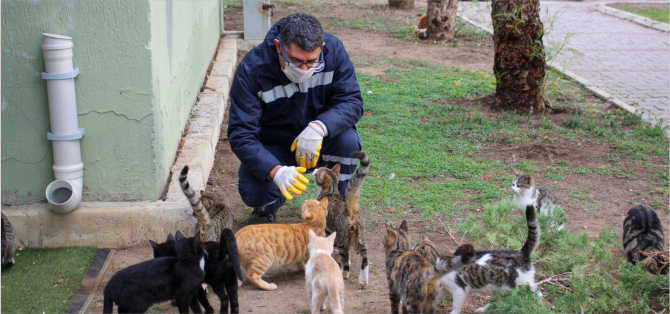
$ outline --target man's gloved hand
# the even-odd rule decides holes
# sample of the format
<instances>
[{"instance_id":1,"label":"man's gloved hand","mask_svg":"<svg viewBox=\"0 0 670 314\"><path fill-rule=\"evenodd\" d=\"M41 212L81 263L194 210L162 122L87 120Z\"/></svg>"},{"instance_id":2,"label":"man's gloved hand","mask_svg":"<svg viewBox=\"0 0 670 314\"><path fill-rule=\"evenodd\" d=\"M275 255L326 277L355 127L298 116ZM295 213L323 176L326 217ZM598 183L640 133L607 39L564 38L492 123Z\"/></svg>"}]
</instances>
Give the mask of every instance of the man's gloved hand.
<instances>
[{"instance_id":1,"label":"man's gloved hand","mask_svg":"<svg viewBox=\"0 0 670 314\"><path fill-rule=\"evenodd\" d=\"M302 131L292 144L291 151L295 151L296 161L297 165L309 169L315 167L320 155L320 151L325 133L315 122L310 122L306 128Z\"/></svg>"},{"instance_id":2,"label":"man's gloved hand","mask_svg":"<svg viewBox=\"0 0 670 314\"><path fill-rule=\"evenodd\" d=\"M282 166L275 174L273 181L279 188L281 192L287 200L292 200L293 196L288 192L290 191L297 195L301 194L306 188L305 184L309 183L308 179L301 173L305 173L306 169L302 167L286 166Z\"/></svg>"}]
</instances>

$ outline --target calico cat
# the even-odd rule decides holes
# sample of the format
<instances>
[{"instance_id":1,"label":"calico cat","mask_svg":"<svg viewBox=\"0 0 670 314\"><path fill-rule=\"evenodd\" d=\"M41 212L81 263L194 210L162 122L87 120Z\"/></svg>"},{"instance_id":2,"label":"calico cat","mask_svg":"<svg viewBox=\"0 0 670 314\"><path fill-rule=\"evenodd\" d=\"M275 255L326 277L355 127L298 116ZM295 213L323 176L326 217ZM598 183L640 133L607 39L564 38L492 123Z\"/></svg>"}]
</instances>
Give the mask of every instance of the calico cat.
<instances>
[{"instance_id":1,"label":"calico cat","mask_svg":"<svg viewBox=\"0 0 670 314\"><path fill-rule=\"evenodd\" d=\"M452 256L454 255L442 254L438 251L436 246L429 239L426 235L422 235L422 241L416 245L412 250L417 252L423 256L429 264L433 265L439 260L443 260L454 257Z\"/></svg>"},{"instance_id":2,"label":"calico cat","mask_svg":"<svg viewBox=\"0 0 670 314\"><path fill-rule=\"evenodd\" d=\"M642 262L648 259L645 263L645 267L652 272L661 272L661 274L668 274L668 267L664 264L668 262L668 256L664 254L659 254L655 258L651 257L647 258L641 251L651 253L664 252L664 235L662 226L659 218L654 210L644 205L639 205L629 210L623 225L623 235L622 242L627 261L634 264L638 262Z\"/></svg>"},{"instance_id":3,"label":"calico cat","mask_svg":"<svg viewBox=\"0 0 670 314\"><path fill-rule=\"evenodd\" d=\"M386 226L387 233L383 243L386 259L386 269L391 305L391 313L399 313L399 305L402 304L402 313L431 313L435 311L436 298L438 294L438 283L442 275L450 271L459 269L473 261L475 252L473 245L466 244L459 247L459 252L455 257L442 260L437 260L435 265L431 265L417 252L409 250L409 235L406 221L403 221L397 229L390 226Z\"/></svg>"},{"instance_id":4,"label":"calico cat","mask_svg":"<svg viewBox=\"0 0 670 314\"><path fill-rule=\"evenodd\" d=\"M533 176L514 173L516 176L513 181L512 188L514 196L513 200L519 209L524 210L528 205L532 205L542 214L546 215L553 212L553 208L559 206L556 196L549 190L545 188L537 188ZM560 230L564 228L565 219L565 215L562 215L563 219L557 229Z\"/></svg>"},{"instance_id":5,"label":"calico cat","mask_svg":"<svg viewBox=\"0 0 670 314\"><path fill-rule=\"evenodd\" d=\"M279 266L295 262L304 263L309 259L308 242L308 230L312 230L321 237L325 234L325 230L328 202L328 198L323 198L320 202L316 200L306 200L303 204L301 209L304 222L292 224L266 224L250 225L243 228L235 234L240 255L241 266L247 271L247 278L253 283L263 290L277 290L277 285L273 283L268 283L261 278L266 271L273 265Z\"/></svg>"},{"instance_id":6,"label":"calico cat","mask_svg":"<svg viewBox=\"0 0 670 314\"><path fill-rule=\"evenodd\" d=\"M360 189L365 177L369 170L369 158L364 152L355 152L351 156L360 160L360 165L351 177L344 195L340 194L338 188L340 165L336 165L331 169L324 167L314 170L314 177L317 187L317 201L327 197L329 201L326 234L337 232L336 243L340 257L343 276L346 280L349 276L349 254L350 248L355 248L361 257L361 267L358 282L363 290L368 282L369 268L365 238L365 228L359 210L359 203Z\"/></svg>"},{"instance_id":7,"label":"calico cat","mask_svg":"<svg viewBox=\"0 0 670 314\"><path fill-rule=\"evenodd\" d=\"M446 291L450 292L453 297L453 308L451 314L456 314L460 313L468 294L472 290L484 289L492 291L501 290L507 291L519 286L527 284L541 296L541 292L537 288L535 284L535 270L532 262L531 255L538 245L541 231L538 223L534 206L528 205L526 209L526 217L528 229L528 237L521 250L512 250L508 249L481 251L477 251L475 262L457 271L452 271L441 277L439 282L440 292L437 300L443 299L446 295ZM489 305L476 309L476 313L484 313ZM460 248L453 253L456 255L460 254Z\"/></svg>"},{"instance_id":8,"label":"calico cat","mask_svg":"<svg viewBox=\"0 0 670 314\"><path fill-rule=\"evenodd\" d=\"M238 249L232 229L224 229L220 237L220 242L209 241L204 244L205 277L203 282L210 285L218 297L221 304L220 313L228 313L228 305L230 301L230 313L239 313L238 290L237 277L241 281L243 277L240 266ZM169 235L167 241L161 244L155 244L151 240L155 258L167 256L176 256L174 236ZM201 287L197 291L197 296L206 313L213 313L213 309L207 299L206 291ZM177 237L183 237L182 233L177 231Z\"/></svg>"},{"instance_id":9,"label":"calico cat","mask_svg":"<svg viewBox=\"0 0 670 314\"><path fill-rule=\"evenodd\" d=\"M7 266L13 266L15 263L14 259L16 231L11 223L4 213L1 213L1 221L2 225L1 230L2 234L1 243L1 255L2 253L1 267L3 268Z\"/></svg>"},{"instance_id":10,"label":"calico cat","mask_svg":"<svg viewBox=\"0 0 670 314\"><path fill-rule=\"evenodd\" d=\"M418 38L423 40L428 38L427 31L428 22L427 19L427 15L424 15L419 21L417 25L418 26L415 26L414 32L415 34Z\"/></svg>"},{"instance_id":11,"label":"calico cat","mask_svg":"<svg viewBox=\"0 0 670 314\"><path fill-rule=\"evenodd\" d=\"M104 302L103 313L112 313L114 303L118 304L118 313L144 313L152 304L175 299L180 313L189 313L189 303L195 312L200 313L200 308L194 296L204 279L204 246L199 233L193 238L177 238L176 247L177 257L163 257L136 264L119 271L108 282L104 290Z\"/></svg>"},{"instance_id":12,"label":"calico cat","mask_svg":"<svg viewBox=\"0 0 670 314\"><path fill-rule=\"evenodd\" d=\"M308 245L310 257L306 265L305 271L307 296L310 304L310 309L312 314L316 314L320 313L320 309L326 309L326 300L330 300L331 312L334 314L342 314L344 310L344 294L345 286L337 262L331 257L335 243L336 233L331 234L328 238L318 237L310 228L309 232L309 243Z\"/></svg>"},{"instance_id":13,"label":"calico cat","mask_svg":"<svg viewBox=\"0 0 670 314\"><path fill-rule=\"evenodd\" d=\"M197 218L198 222L198 230L204 235L206 241L219 241L218 237L225 228L233 229L233 216L228 206L221 202L217 202L212 196L200 190L200 198L190 186L187 180L187 175L189 170L188 166L184 166L180 174L179 179L180 185L182 190L192 207L193 211L193 216Z\"/></svg>"}]
</instances>

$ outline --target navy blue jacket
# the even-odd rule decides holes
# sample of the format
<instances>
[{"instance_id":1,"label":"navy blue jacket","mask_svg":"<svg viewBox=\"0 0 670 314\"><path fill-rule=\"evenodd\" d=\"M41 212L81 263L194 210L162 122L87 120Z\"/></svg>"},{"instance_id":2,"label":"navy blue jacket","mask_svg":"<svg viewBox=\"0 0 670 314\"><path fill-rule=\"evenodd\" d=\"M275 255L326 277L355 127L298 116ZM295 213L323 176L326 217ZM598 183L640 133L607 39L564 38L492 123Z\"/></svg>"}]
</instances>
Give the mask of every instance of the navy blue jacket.
<instances>
[{"instance_id":1,"label":"navy blue jacket","mask_svg":"<svg viewBox=\"0 0 670 314\"><path fill-rule=\"evenodd\" d=\"M237 68L230 92L230 105L229 123L227 133L232 150L244 165L260 180L265 180L273 167L282 163L265 148L265 146L280 146L289 148L295 139L312 120L321 120L326 126L330 137L334 137L354 126L363 114L363 103L354 68L341 41L331 34L324 32L324 66L316 71L306 82L299 84L291 82L281 70L274 39L279 35L282 19L271 28L263 42L248 52Z\"/></svg>"}]
</instances>

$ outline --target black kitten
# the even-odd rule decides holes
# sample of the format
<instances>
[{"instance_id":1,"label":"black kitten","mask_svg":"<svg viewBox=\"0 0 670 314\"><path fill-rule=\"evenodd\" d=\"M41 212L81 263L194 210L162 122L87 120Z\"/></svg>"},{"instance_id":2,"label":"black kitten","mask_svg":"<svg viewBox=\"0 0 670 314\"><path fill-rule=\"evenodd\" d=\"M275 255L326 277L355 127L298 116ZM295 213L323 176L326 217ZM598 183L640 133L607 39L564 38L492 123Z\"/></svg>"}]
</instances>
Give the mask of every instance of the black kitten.
<instances>
[{"instance_id":1,"label":"black kitten","mask_svg":"<svg viewBox=\"0 0 670 314\"><path fill-rule=\"evenodd\" d=\"M238 292L238 286L237 279L243 280L242 272L240 267L239 254L234 233L231 229L226 228L221 232L220 242L209 241L205 243L205 277L204 282L210 285L219 298L221 304L220 313L228 313L228 305L230 300L230 313L239 313ZM205 309L205 313L213 313L213 309L207 299L205 289L199 288L197 294L198 299ZM160 257L158 250L163 250L169 252L169 246L175 244L168 239L168 242L156 246L152 245L154 248L154 257ZM181 234L178 230L176 234Z\"/></svg>"},{"instance_id":2,"label":"black kitten","mask_svg":"<svg viewBox=\"0 0 670 314\"><path fill-rule=\"evenodd\" d=\"M165 243L160 244L150 240L149 241L153 249L154 254L154 258L163 257L169 256L176 257L176 238L170 233L167 238ZM177 237L184 237L181 232L177 231Z\"/></svg>"},{"instance_id":3,"label":"black kitten","mask_svg":"<svg viewBox=\"0 0 670 314\"><path fill-rule=\"evenodd\" d=\"M202 267L204 251L204 246L199 233L193 238L177 237L176 242L176 257L163 257L143 262L121 270L114 275L107 284L104 290L104 304L103 313L112 313L113 303L117 304L119 313L144 313L152 304L175 299L180 313L189 313L189 302L196 313L200 313L200 308L195 297L193 298L204 279L205 275Z\"/></svg>"}]
</instances>

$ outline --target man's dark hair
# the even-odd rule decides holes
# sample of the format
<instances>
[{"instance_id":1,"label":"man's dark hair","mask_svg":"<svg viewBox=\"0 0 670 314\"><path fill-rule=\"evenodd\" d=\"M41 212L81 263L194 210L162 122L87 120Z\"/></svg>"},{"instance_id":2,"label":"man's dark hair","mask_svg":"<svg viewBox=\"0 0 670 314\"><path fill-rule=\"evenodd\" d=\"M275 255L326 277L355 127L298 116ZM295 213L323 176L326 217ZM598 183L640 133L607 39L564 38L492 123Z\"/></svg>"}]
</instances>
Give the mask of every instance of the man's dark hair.
<instances>
[{"instance_id":1,"label":"man's dark hair","mask_svg":"<svg viewBox=\"0 0 670 314\"><path fill-rule=\"evenodd\" d=\"M317 48L321 47L324 41L324 36L322 27L319 21L314 16L304 13L296 13L286 16L281 25L280 37L283 45L288 46L293 43L294 43L306 51L312 51Z\"/></svg>"}]
</instances>

